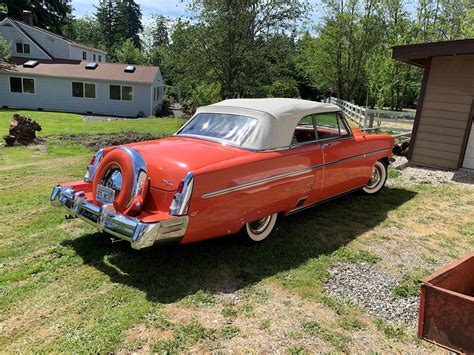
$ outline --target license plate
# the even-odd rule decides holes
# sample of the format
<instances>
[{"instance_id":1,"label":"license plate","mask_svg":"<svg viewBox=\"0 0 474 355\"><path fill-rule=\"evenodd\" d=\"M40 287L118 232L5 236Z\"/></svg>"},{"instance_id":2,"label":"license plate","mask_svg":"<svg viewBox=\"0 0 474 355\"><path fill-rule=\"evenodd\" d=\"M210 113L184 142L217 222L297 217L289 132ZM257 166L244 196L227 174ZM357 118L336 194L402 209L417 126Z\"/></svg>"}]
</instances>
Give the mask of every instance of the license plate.
<instances>
[{"instance_id":1,"label":"license plate","mask_svg":"<svg viewBox=\"0 0 474 355\"><path fill-rule=\"evenodd\" d=\"M96 195L96 200L101 203L106 204L108 204L113 203L115 195L115 191L114 190L109 188L102 185L98 185Z\"/></svg>"}]
</instances>

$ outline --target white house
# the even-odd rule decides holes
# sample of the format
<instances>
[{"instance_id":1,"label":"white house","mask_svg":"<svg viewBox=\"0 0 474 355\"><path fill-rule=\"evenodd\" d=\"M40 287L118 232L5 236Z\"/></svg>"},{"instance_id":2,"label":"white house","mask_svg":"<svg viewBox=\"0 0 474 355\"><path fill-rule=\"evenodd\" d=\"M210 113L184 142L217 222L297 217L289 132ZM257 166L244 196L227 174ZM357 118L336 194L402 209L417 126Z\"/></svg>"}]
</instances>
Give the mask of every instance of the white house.
<instances>
[{"instance_id":1,"label":"white house","mask_svg":"<svg viewBox=\"0 0 474 355\"><path fill-rule=\"evenodd\" d=\"M0 24L0 36L4 37L11 44L12 52L9 62L0 66L0 106L7 108L21 108L135 117L143 115L150 116L161 106L163 98L163 81L159 67L106 63L107 53L101 50L83 45L33 25L30 12L24 12L24 22L6 17Z\"/></svg>"}]
</instances>

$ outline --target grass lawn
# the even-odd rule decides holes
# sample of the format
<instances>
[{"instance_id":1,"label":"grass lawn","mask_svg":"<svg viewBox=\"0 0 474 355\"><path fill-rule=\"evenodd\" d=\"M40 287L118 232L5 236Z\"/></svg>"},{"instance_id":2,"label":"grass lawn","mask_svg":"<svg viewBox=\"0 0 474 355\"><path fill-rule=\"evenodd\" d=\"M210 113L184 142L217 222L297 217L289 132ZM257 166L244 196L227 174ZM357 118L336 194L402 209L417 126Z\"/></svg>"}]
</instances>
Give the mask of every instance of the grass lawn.
<instances>
[{"instance_id":1,"label":"grass lawn","mask_svg":"<svg viewBox=\"0 0 474 355\"><path fill-rule=\"evenodd\" d=\"M324 291L324 283L329 278L328 268L339 261L377 263L403 280L393 291L396 297L405 297L418 291L414 279L424 270L430 272L474 250L474 188L465 185L447 184L436 185L422 184L406 187L397 183L398 174L391 174L393 182L376 197L351 195L286 218L269 240L255 247L244 247L233 236L186 246L165 246L135 251L125 242L111 244L109 239L81 221L64 221L64 210L50 207L48 201L52 186L59 182L82 178L93 151L74 142L59 139L59 135L110 133L129 131L166 135L175 132L181 122L171 119L149 119L86 123L77 115L41 112L20 112L38 121L43 127L44 144L30 147L0 148L0 348L4 351L79 352L146 351L166 352L222 350L281 352L285 353L365 351L440 351L434 347L416 339L415 330L402 324L394 325L366 314L360 307L329 296ZM6 132L11 111L0 111L0 132Z\"/></svg>"}]
</instances>

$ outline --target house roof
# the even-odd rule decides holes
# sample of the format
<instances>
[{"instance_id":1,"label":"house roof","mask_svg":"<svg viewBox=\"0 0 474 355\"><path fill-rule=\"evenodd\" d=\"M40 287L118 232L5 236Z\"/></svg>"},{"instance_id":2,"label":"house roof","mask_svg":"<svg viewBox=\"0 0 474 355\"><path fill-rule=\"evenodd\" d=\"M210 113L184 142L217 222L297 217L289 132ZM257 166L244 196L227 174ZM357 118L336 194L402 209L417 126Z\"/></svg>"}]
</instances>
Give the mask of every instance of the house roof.
<instances>
[{"instance_id":1,"label":"house roof","mask_svg":"<svg viewBox=\"0 0 474 355\"><path fill-rule=\"evenodd\" d=\"M474 39L465 39L463 40L459 40L436 42L417 44L397 46L393 46L392 58L403 62L421 67L425 67L429 57L459 55L470 54L474 54Z\"/></svg>"},{"instance_id":2,"label":"house roof","mask_svg":"<svg viewBox=\"0 0 474 355\"><path fill-rule=\"evenodd\" d=\"M108 54L105 51L89 46L76 42L70 39L47 30L37 26L31 26L24 22L7 17L9 20L36 44L43 50L47 53L45 49L27 33L21 26L26 26L45 33L51 36L53 36L66 42L74 46L104 54ZM47 54L52 57L49 53Z\"/></svg>"},{"instance_id":3,"label":"house roof","mask_svg":"<svg viewBox=\"0 0 474 355\"><path fill-rule=\"evenodd\" d=\"M298 99L282 98L266 98L262 99L235 99L227 100L211 105L199 108L195 114L210 113L216 113L228 115L237 115L250 117L256 120L251 131L243 141L241 146L245 148L259 150L277 149L287 147L291 144L294 132L297 125L300 120L307 115L314 114L339 111L341 110L338 106L331 104Z\"/></svg>"},{"instance_id":4,"label":"house roof","mask_svg":"<svg viewBox=\"0 0 474 355\"><path fill-rule=\"evenodd\" d=\"M123 72L127 64L106 63L102 62L98 64L97 68L93 70L84 68L89 61L69 60L62 60L58 59L52 60L38 60L39 64L32 68L24 67L23 64L32 58L26 58L12 57L9 64L0 67L0 73L4 73L21 75L54 77L78 79L86 81L87 80L113 81L146 84L152 84L160 71L159 67L135 65L135 72Z\"/></svg>"}]
</instances>

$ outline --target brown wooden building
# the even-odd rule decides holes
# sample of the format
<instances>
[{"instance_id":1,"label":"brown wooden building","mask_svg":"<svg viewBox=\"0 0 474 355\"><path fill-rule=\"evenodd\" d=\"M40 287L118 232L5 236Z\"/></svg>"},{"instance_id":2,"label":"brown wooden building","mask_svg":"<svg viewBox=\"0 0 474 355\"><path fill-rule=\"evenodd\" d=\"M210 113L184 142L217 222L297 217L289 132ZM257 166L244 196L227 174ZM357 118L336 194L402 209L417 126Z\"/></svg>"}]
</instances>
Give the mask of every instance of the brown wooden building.
<instances>
[{"instance_id":1,"label":"brown wooden building","mask_svg":"<svg viewBox=\"0 0 474 355\"><path fill-rule=\"evenodd\" d=\"M412 163L419 165L440 168L457 169L461 168L474 169L474 128L473 124L474 108L474 39L461 40L400 46L393 47L393 58L406 63L424 68L424 73L412 137L409 158Z\"/></svg>"}]
</instances>

